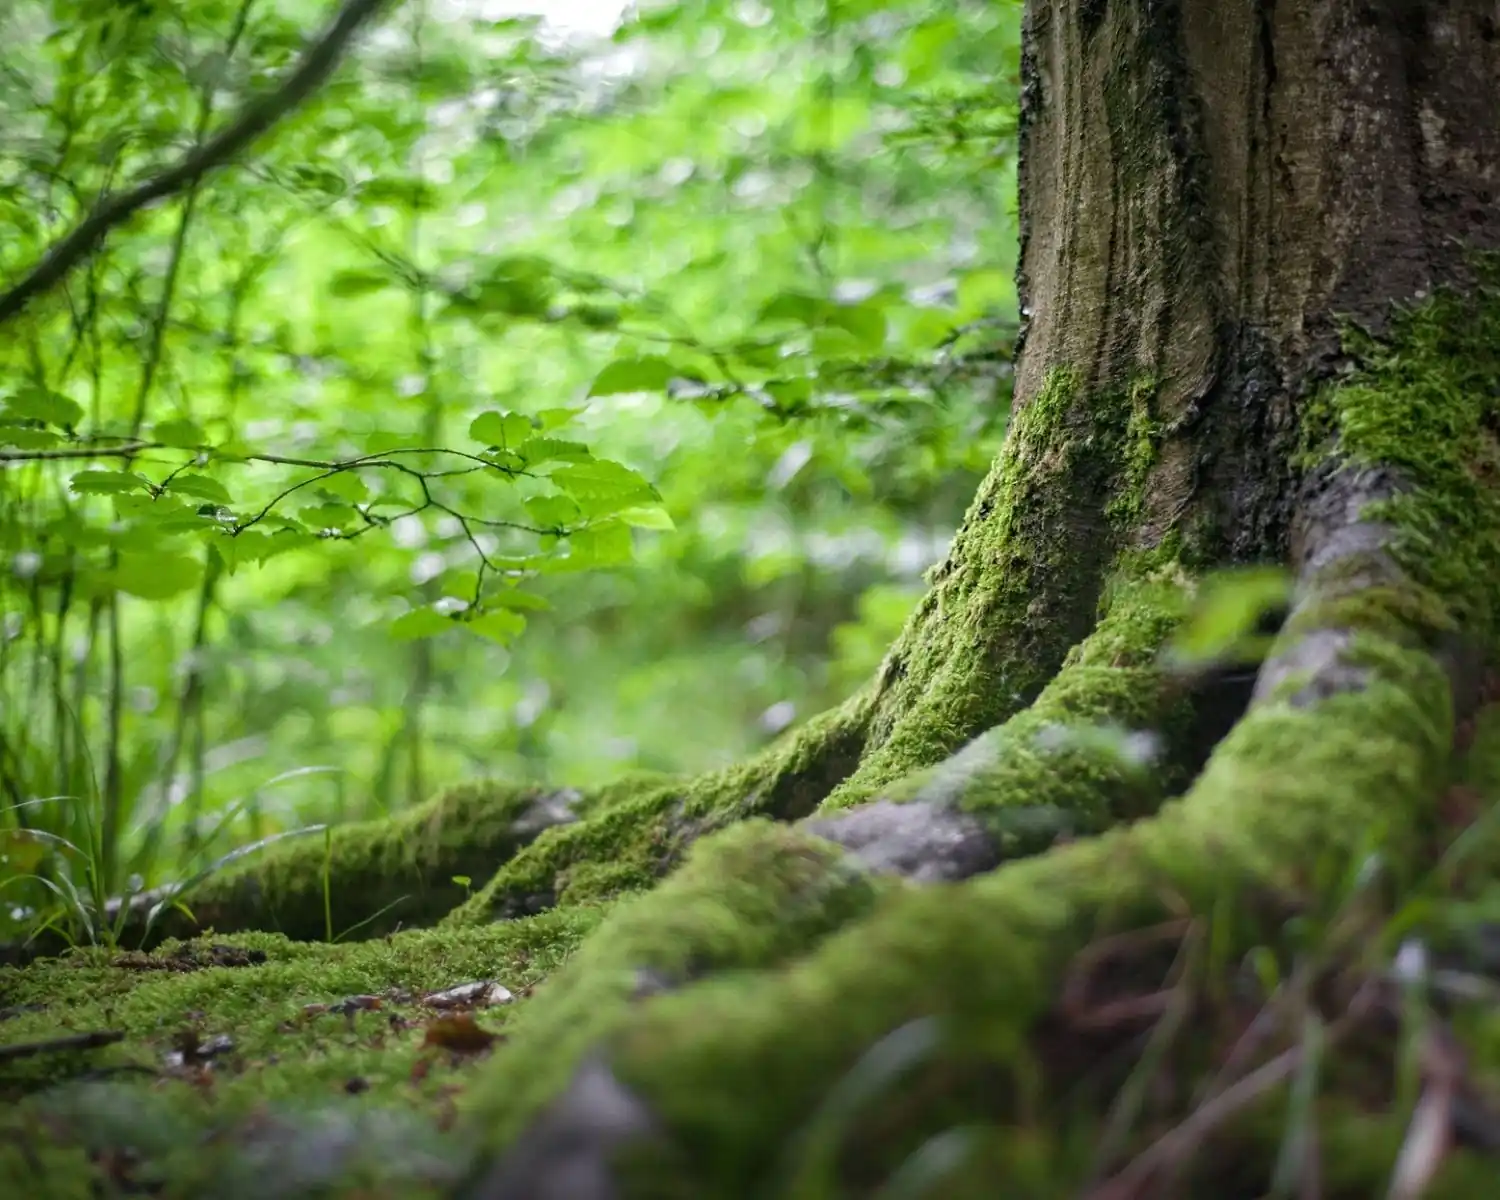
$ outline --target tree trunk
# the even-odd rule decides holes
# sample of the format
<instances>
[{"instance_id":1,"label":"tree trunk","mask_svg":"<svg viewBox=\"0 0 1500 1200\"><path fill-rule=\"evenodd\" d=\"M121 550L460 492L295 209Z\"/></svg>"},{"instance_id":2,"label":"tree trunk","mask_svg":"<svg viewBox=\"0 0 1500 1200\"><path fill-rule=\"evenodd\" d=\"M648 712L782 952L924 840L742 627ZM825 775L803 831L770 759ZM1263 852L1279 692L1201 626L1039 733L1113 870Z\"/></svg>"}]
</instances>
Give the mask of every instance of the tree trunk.
<instances>
[{"instance_id":1,"label":"tree trunk","mask_svg":"<svg viewBox=\"0 0 1500 1200\"><path fill-rule=\"evenodd\" d=\"M619 910L523 1016L476 1104L502 1154L476 1193L489 1196L864 1194L945 1128L974 1126L973 1154L930 1195L1067 1195L1118 1167L1130 1123L1081 1156L1068 1120L1101 1113L1152 1029L1189 1024L1205 1053L1206 1000L1251 946L1287 950L1283 919L1350 901L1327 886L1377 848L1395 880L1429 864L1444 797L1484 693L1500 563L1494 424L1500 402L1500 303L1492 259L1500 237L1500 13L1491 0L1031 0L1025 19L1020 290L1026 322L1010 436L922 606L840 731L858 727L858 760L801 827L754 823L700 842L683 869ZM1248 563L1287 565L1296 576L1295 604L1251 692L1226 672L1175 680L1159 655L1208 571ZM1400 1136L1356 1155L1365 1120L1327 1100L1327 1182L1349 1196L1376 1194ZM1141 1159L1098 1196L1166 1195L1192 1185L1181 1155ZM1106 739L1056 737L1062 722L1156 731L1157 760L1146 767ZM1254 1122L1238 1122L1239 1165L1261 1163L1253 1194L1266 1188L1276 1146ZM808 810L810 798L745 807L786 820ZM1157 934L1101 943L1103 934L1150 926ZM1089 1051L1127 1056L1089 1074Z\"/></svg>"},{"instance_id":2,"label":"tree trunk","mask_svg":"<svg viewBox=\"0 0 1500 1200\"><path fill-rule=\"evenodd\" d=\"M1348 967L1346 915L1358 911L1356 943L1452 831L1454 782L1483 793L1500 730L1483 709L1500 579L1500 271L1500 10L1488 0L1029 0L1025 21L1020 288L1025 326L1010 435L923 602L866 691L746 766L684 783L646 779L576 798L540 837L494 821L488 844L512 858L447 921L458 926L636 891L526 1007L472 1102L497 1155L471 1194L504 1197L867 1195L899 1169L916 1187L967 1127L971 1152L926 1195L1066 1196L1095 1181L1097 1200L1199 1193L1187 1151L1218 1135L1216 1189L1262 1195L1285 1121L1263 1103L1226 1111L1242 1061L1171 1140L1120 1170L1142 1135L1194 1107L1162 1062L1211 1064L1217 1040L1244 1030L1244 953L1282 958L1309 944ZM1286 566L1297 581L1289 615L1260 671L1174 671L1162 648L1212 597L1211 572L1248 563ZM284 900L294 934L319 936L322 846L305 846L206 886L193 908L222 927L252 920L232 899ZM1393 1117L1355 1111L1333 1086L1315 1111L1328 1195L1377 1195L1402 1137ZM1336 1042L1368 1004L1367 974L1349 967L1310 990L1295 972L1268 1010L1267 1056L1320 1004ZM463 838L443 835L384 871L442 882ZM367 829L342 832L334 863L358 863ZM1299 1069L1296 1046L1264 1069L1283 1082ZM1377 887L1357 868L1378 852ZM1468 1179L1459 1155L1444 1180Z\"/></svg>"}]
</instances>

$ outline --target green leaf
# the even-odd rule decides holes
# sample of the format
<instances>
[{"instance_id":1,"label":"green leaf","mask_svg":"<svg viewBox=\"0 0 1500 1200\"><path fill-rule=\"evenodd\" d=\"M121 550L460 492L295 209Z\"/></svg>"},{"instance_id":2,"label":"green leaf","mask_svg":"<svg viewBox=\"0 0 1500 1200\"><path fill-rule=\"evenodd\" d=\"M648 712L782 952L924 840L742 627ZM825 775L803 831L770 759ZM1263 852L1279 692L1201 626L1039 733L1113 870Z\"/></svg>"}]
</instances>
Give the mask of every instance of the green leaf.
<instances>
[{"instance_id":1,"label":"green leaf","mask_svg":"<svg viewBox=\"0 0 1500 1200\"><path fill-rule=\"evenodd\" d=\"M5 400L4 414L15 419L40 421L46 424L65 429L72 429L83 417L83 408L70 398L44 388L33 385L27 385Z\"/></svg>"},{"instance_id":2,"label":"green leaf","mask_svg":"<svg viewBox=\"0 0 1500 1200\"><path fill-rule=\"evenodd\" d=\"M519 613L506 610L479 612L461 623L467 628L477 634L502 645L507 645L524 631L527 619Z\"/></svg>"},{"instance_id":3,"label":"green leaf","mask_svg":"<svg viewBox=\"0 0 1500 1200\"><path fill-rule=\"evenodd\" d=\"M409 436L389 431L376 431L366 436L365 443L365 450L367 454L382 454L395 449L413 444Z\"/></svg>"},{"instance_id":4,"label":"green leaf","mask_svg":"<svg viewBox=\"0 0 1500 1200\"><path fill-rule=\"evenodd\" d=\"M542 436L531 438L522 445L519 450L520 457L528 467L551 461L577 462L588 461L593 457L584 443Z\"/></svg>"},{"instance_id":5,"label":"green leaf","mask_svg":"<svg viewBox=\"0 0 1500 1200\"><path fill-rule=\"evenodd\" d=\"M342 271L334 275L327 285L328 294L337 298L352 298L370 294L392 286L394 282L393 278L386 273L364 269Z\"/></svg>"},{"instance_id":6,"label":"green leaf","mask_svg":"<svg viewBox=\"0 0 1500 1200\"><path fill-rule=\"evenodd\" d=\"M96 469L83 471L73 475L70 480L71 489L78 494L117 494L150 490L148 481L136 473Z\"/></svg>"},{"instance_id":7,"label":"green leaf","mask_svg":"<svg viewBox=\"0 0 1500 1200\"><path fill-rule=\"evenodd\" d=\"M197 585L202 577L203 565L199 560L185 555L166 553L122 553L110 575L113 585L120 590L142 599L157 600L170 598Z\"/></svg>"},{"instance_id":8,"label":"green leaf","mask_svg":"<svg viewBox=\"0 0 1500 1200\"><path fill-rule=\"evenodd\" d=\"M556 495L545 495L528 498L525 502L525 507L533 522L538 526L545 529L561 529L576 523L582 518L583 514L577 502L568 496Z\"/></svg>"},{"instance_id":9,"label":"green leaf","mask_svg":"<svg viewBox=\"0 0 1500 1200\"><path fill-rule=\"evenodd\" d=\"M553 483L579 500L638 496L647 502L661 499L654 487L639 473L624 465L611 460L596 459L586 462L568 465L552 472L550 478Z\"/></svg>"},{"instance_id":10,"label":"green leaf","mask_svg":"<svg viewBox=\"0 0 1500 1200\"><path fill-rule=\"evenodd\" d=\"M757 316L758 322L792 321L808 325L817 324L828 307L827 302L804 293L794 292L783 292L762 306Z\"/></svg>"},{"instance_id":11,"label":"green leaf","mask_svg":"<svg viewBox=\"0 0 1500 1200\"><path fill-rule=\"evenodd\" d=\"M647 506L625 509L619 513L619 519L631 526L638 528L667 531L675 530L676 526L666 509L659 506Z\"/></svg>"},{"instance_id":12,"label":"green leaf","mask_svg":"<svg viewBox=\"0 0 1500 1200\"><path fill-rule=\"evenodd\" d=\"M345 504L335 503L308 506L298 510L298 519L307 527L314 530L343 530L356 519L357 515L354 510Z\"/></svg>"},{"instance_id":13,"label":"green leaf","mask_svg":"<svg viewBox=\"0 0 1500 1200\"><path fill-rule=\"evenodd\" d=\"M957 290L957 315L960 320L974 319L996 307L1015 307L1015 290L1013 277L1007 272L986 269L971 271L960 277Z\"/></svg>"},{"instance_id":14,"label":"green leaf","mask_svg":"<svg viewBox=\"0 0 1500 1200\"><path fill-rule=\"evenodd\" d=\"M1292 583L1286 572L1273 568L1246 568L1214 574L1205 580L1196 599L1188 620L1171 643L1170 656L1177 663L1198 663L1215 660L1258 661L1268 647L1269 637L1256 633L1261 618L1288 602Z\"/></svg>"},{"instance_id":15,"label":"green leaf","mask_svg":"<svg viewBox=\"0 0 1500 1200\"><path fill-rule=\"evenodd\" d=\"M0 422L0 445L6 445L25 450L32 450L52 448L60 444L62 439L58 434L48 430Z\"/></svg>"},{"instance_id":16,"label":"green leaf","mask_svg":"<svg viewBox=\"0 0 1500 1200\"><path fill-rule=\"evenodd\" d=\"M376 178L360 185L358 192L359 199L363 202L373 204L390 204L418 211L434 208L438 192L427 180L419 178Z\"/></svg>"},{"instance_id":17,"label":"green leaf","mask_svg":"<svg viewBox=\"0 0 1500 1200\"><path fill-rule=\"evenodd\" d=\"M45 861L51 852L51 848L44 836L40 836L40 831L22 828L0 829L0 862L8 876L14 877L32 873Z\"/></svg>"},{"instance_id":18,"label":"green leaf","mask_svg":"<svg viewBox=\"0 0 1500 1200\"><path fill-rule=\"evenodd\" d=\"M415 640L435 636L451 630L455 623L453 618L428 606L411 609L391 623L389 632L392 637L399 640Z\"/></svg>"},{"instance_id":19,"label":"green leaf","mask_svg":"<svg viewBox=\"0 0 1500 1200\"><path fill-rule=\"evenodd\" d=\"M629 393L659 391L664 390L677 373L669 361L657 355L619 359L606 366L596 377L587 394L592 397Z\"/></svg>"},{"instance_id":20,"label":"green leaf","mask_svg":"<svg viewBox=\"0 0 1500 1200\"><path fill-rule=\"evenodd\" d=\"M157 423L152 429L152 439L166 446L185 449L194 449L205 444L205 436L201 428L194 422L184 419L176 419Z\"/></svg>"},{"instance_id":21,"label":"green leaf","mask_svg":"<svg viewBox=\"0 0 1500 1200\"><path fill-rule=\"evenodd\" d=\"M529 417L521 414L496 411L483 412L470 423L469 437L486 445L507 449L514 449L532 437L536 429Z\"/></svg>"},{"instance_id":22,"label":"green leaf","mask_svg":"<svg viewBox=\"0 0 1500 1200\"><path fill-rule=\"evenodd\" d=\"M337 499L353 503L357 503L369 498L369 489L359 474L352 470L346 470L330 475L319 482L318 487L324 492Z\"/></svg>"},{"instance_id":23,"label":"green leaf","mask_svg":"<svg viewBox=\"0 0 1500 1200\"><path fill-rule=\"evenodd\" d=\"M268 534L251 528L233 536L224 535L211 539L210 544L214 552L218 555L226 570L232 573L240 566L246 563L260 563L272 553L273 538Z\"/></svg>"},{"instance_id":24,"label":"green leaf","mask_svg":"<svg viewBox=\"0 0 1500 1200\"><path fill-rule=\"evenodd\" d=\"M844 330L851 335L860 349L871 352L881 350L885 343L887 331L887 320L883 306L876 302L869 301L856 305L832 305L826 311L824 324Z\"/></svg>"},{"instance_id":25,"label":"green leaf","mask_svg":"<svg viewBox=\"0 0 1500 1200\"><path fill-rule=\"evenodd\" d=\"M167 490L171 493L195 497L221 504L228 504L232 502L230 494L220 482L206 475L191 473L183 473L174 477L167 486Z\"/></svg>"},{"instance_id":26,"label":"green leaf","mask_svg":"<svg viewBox=\"0 0 1500 1200\"><path fill-rule=\"evenodd\" d=\"M536 415L541 427L545 431L550 431L568 423L583 409L566 407L554 407L539 410Z\"/></svg>"},{"instance_id":27,"label":"green leaf","mask_svg":"<svg viewBox=\"0 0 1500 1200\"><path fill-rule=\"evenodd\" d=\"M629 528L621 521L611 520L574 532L569 538L570 553L567 562L572 567L612 566L629 562L633 556L633 544Z\"/></svg>"},{"instance_id":28,"label":"green leaf","mask_svg":"<svg viewBox=\"0 0 1500 1200\"><path fill-rule=\"evenodd\" d=\"M544 611L550 609L550 603L545 597L532 593L512 588L504 588L485 598L486 604L499 606L503 608L530 611Z\"/></svg>"},{"instance_id":29,"label":"green leaf","mask_svg":"<svg viewBox=\"0 0 1500 1200\"><path fill-rule=\"evenodd\" d=\"M812 397L813 387L812 380L804 376L770 381L763 385L763 390L770 395L780 409L787 412L795 412L801 410Z\"/></svg>"}]
</instances>

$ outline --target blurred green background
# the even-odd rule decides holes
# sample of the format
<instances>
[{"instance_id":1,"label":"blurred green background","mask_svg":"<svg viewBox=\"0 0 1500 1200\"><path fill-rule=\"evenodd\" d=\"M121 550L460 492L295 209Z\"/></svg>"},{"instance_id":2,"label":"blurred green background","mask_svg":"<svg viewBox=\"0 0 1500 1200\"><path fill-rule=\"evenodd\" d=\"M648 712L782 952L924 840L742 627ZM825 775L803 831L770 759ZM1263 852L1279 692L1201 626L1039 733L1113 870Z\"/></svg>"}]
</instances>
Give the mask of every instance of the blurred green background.
<instances>
[{"instance_id":1,"label":"blurred green background","mask_svg":"<svg viewBox=\"0 0 1500 1200\"><path fill-rule=\"evenodd\" d=\"M688 772L729 762L855 689L876 665L945 548L1004 431L1016 321L1014 179L1019 3L753 0L640 5L552 3L549 22L485 0L405 0L359 43L330 83L236 164L135 218L0 339L0 938L120 888L165 880L274 832L385 814L474 776L583 784L635 769ZM278 79L336 9L314 0L13 0L0 11L0 284L8 287L95 204L192 148Z\"/></svg>"}]
</instances>

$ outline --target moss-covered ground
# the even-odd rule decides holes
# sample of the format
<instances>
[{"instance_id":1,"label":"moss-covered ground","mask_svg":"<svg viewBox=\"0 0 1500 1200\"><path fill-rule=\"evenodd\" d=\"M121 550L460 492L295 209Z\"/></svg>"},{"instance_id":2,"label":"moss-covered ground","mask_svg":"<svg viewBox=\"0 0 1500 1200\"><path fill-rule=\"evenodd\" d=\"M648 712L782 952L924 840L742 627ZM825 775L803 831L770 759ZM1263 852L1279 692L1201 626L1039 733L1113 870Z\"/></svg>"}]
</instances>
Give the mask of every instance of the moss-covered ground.
<instances>
[{"instance_id":1,"label":"moss-covered ground","mask_svg":"<svg viewBox=\"0 0 1500 1200\"><path fill-rule=\"evenodd\" d=\"M614 1163L621 1197L1082 1196L1095 1200L1268 1194L1374 1197L1407 1171L1409 1197L1494 1197L1500 1126L1500 975L1491 945L1500 911L1500 721L1494 672L1500 531L1495 430L1500 427L1500 299L1486 289L1429 300L1310 404L1302 466L1318 494L1298 596L1255 701L1198 769L1194 696L1177 687L1160 653L1192 606L1192 576L1163 549L1143 551L1124 531L1154 462L1149 384L1097 398L1060 373L1026 410L926 603L868 691L740 768L689 781L646 779L579 796L494 789L452 793L402 820L272 851L187 897L196 916L231 926L260 911L301 940L257 932L158 946L146 957L91 950L0 972L0 1048L79 1034L120 1035L109 1044L0 1058L7 1108L0 1140L0 1186L7 1194L85 1196L94 1183L167 1195L459 1195L519 1143L584 1067L607 1074L653 1126ZM1015 811L1062 811L1072 822L995 870L960 883L917 886L878 875L796 824L872 798L930 800L939 793L1001 834ZM515 997L457 1017L431 994L493 981ZM392 932L370 916L415 887L425 929ZM1043 538L1077 526L1098 532L1096 552L1080 559ZM333 903L364 940L323 945Z\"/></svg>"},{"instance_id":2,"label":"moss-covered ground","mask_svg":"<svg viewBox=\"0 0 1500 1200\"><path fill-rule=\"evenodd\" d=\"M250 933L164 944L149 954L89 948L20 969L0 968L0 1047L87 1034L122 1035L111 1044L0 1061L0 1195L90 1197L92 1184L109 1176L123 1190L171 1181L167 1195L314 1195L334 1181L350 1188L366 1177L417 1195L425 1182L450 1184L466 1163L466 1143L452 1134L454 1099L500 1042L534 985L558 967L602 918L596 907L575 906L522 920L466 928L418 931L351 944L293 942L280 935ZM470 1003L444 1004L444 991L479 983L500 984L512 998L495 993Z\"/></svg>"}]
</instances>

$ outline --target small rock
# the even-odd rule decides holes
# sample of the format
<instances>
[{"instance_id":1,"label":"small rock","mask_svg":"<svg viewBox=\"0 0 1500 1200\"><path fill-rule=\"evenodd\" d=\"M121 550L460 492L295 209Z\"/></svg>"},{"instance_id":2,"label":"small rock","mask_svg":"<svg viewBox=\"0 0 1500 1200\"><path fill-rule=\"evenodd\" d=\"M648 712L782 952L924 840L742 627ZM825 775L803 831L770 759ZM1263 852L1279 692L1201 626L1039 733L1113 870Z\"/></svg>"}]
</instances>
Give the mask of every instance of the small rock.
<instances>
[{"instance_id":1,"label":"small rock","mask_svg":"<svg viewBox=\"0 0 1500 1200\"><path fill-rule=\"evenodd\" d=\"M423 1003L431 1008L443 1009L473 1007L488 1007L509 1004L515 999L509 990L494 980L480 980L457 985L423 996Z\"/></svg>"}]
</instances>

